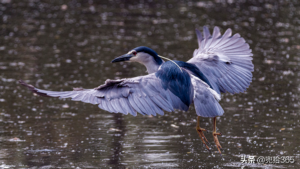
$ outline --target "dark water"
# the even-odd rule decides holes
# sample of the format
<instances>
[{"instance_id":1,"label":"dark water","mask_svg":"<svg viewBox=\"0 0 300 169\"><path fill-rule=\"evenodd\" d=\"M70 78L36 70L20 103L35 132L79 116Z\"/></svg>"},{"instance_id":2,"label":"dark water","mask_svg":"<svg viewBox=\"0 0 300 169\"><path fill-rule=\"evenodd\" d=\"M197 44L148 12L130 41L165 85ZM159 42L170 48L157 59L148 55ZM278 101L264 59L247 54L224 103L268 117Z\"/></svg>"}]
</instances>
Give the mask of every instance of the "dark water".
<instances>
[{"instance_id":1,"label":"dark water","mask_svg":"<svg viewBox=\"0 0 300 169\"><path fill-rule=\"evenodd\" d=\"M300 3L296 0L292 1L284 0L238 0L191 1L175 0L165 1L145 0L140 2L115 0L105 1L80 0L62 1L29 0L25 1L9 0L0 0L0 147L0 167L5 168L176 168L258 168L299 168L300 146L299 100L300 28ZM207 25L212 30L213 26L219 26L223 32L228 28L232 28L234 33L240 33L250 45L253 50L253 62L255 66L252 83L246 93L233 95L224 93L221 103L225 111L225 115L218 119L217 128L223 135L218 137L223 148L222 157L218 154L212 138L212 119L203 118L200 125L209 130L206 136L211 143L212 153L207 151L195 131L196 115L193 107L187 112L175 112L156 117L113 114L100 110L97 106L83 103L36 96L18 84L17 79L23 79L40 88L51 90L69 90L75 87L93 88L103 83L107 79L132 77L145 74L145 67L136 63L124 63L110 64L111 60L137 46L149 46L163 56L184 61L189 59L197 45L194 29ZM295 164L242 164L240 158L244 156L294 156Z\"/></svg>"}]
</instances>

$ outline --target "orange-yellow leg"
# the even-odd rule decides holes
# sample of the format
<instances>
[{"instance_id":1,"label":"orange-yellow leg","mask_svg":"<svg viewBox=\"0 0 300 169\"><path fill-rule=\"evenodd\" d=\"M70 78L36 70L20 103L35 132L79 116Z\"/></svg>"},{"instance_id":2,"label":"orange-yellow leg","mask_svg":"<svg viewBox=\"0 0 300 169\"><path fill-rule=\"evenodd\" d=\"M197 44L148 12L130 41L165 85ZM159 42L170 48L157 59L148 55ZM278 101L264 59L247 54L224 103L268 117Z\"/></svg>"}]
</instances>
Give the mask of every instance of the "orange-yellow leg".
<instances>
[{"instance_id":1,"label":"orange-yellow leg","mask_svg":"<svg viewBox=\"0 0 300 169\"><path fill-rule=\"evenodd\" d=\"M219 149L223 149L222 148L217 137L219 135L223 135L221 133L217 133L216 130L216 117L214 117L213 120L214 124L213 129L213 135L214 141L219 152L221 155L221 150Z\"/></svg>"},{"instance_id":2,"label":"orange-yellow leg","mask_svg":"<svg viewBox=\"0 0 300 169\"><path fill-rule=\"evenodd\" d=\"M203 143L210 152L210 149L207 144L208 142L208 141L205 136L203 132L204 131L208 131L205 129L200 127L200 116L198 116L197 119L197 123L196 128L197 132L199 135L199 136L201 139Z\"/></svg>"}]
</instances>

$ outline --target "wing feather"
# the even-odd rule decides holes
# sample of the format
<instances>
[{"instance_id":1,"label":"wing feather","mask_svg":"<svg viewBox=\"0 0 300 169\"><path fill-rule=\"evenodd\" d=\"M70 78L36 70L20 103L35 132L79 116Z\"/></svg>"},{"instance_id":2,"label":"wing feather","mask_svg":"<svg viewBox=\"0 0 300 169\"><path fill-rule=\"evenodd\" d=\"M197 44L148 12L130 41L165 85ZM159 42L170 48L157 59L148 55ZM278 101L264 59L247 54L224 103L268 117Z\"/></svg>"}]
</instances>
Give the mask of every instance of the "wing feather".
<instances>
[{"instance_id":1,"label":"wing feather","mask_svg":"<svg viewBox=\"0 0 300 169\"><path fill-rule=\"evenodd\" d=\"M252 72L254 71L254 67L252 61L252 57L253 55L249 45L239 34L232 35L232 29L227 29L223 35L221 35L219 28L215 27L211 36L208 29L208 28L204 26L203 31L204 36L202 38L200 31L196 30L199 48L194 51L193 57L188 62L196 65L200 71L204 74L209 81L214 90L220 94L220 92L224 92L235 93L244 92L250 84L252 80Z\"/></svg>"},{"instance_id":2,"label":"wing feather","mask_svg":"<svg viewBox=\"0 0 300 169\"><path fill-rule=\"evenodd\" d=\"M81 101L87 103L98 104L98 107L104 110L114 113L132 114L132 115L136 116L137 112L144 115L154 115L158 114L162 115L164 114L163 110L171 112L176 108L181 108L184 106L179 106L183 104L177 96L170 92L169 88L164 88L160 79L153 74L149 74L149 75L137 77L129 79L113 80L107 80L104 85L102 85L94 89L85 89L77 88L72 91L61 91L63 92L50 91L38 89L22 81L19 82L28 88L35 93L44 96L66 98L70 98L75 101Z\"/></svg>"},{"instance_id":3,"label":"wing feather","mask_svg":"<svg viewBox=\"0 0 300 169\"><path fill-rule=\"evenodd\" d=\"M123 108L124 108L126 113L128 114L128 113L133 115L136 116L136 112L135 111L130 104L129 105L128 99L124 98L120 98L119 100L120 104L122 107Z\"/></svg>"},{"instance_id":4,"label":"wing feather","mask_svg":"<svg viewBox=\"0 0 300 169\"><path fill-rule=\"evenodd\" d=\"M106 101L104 99L103 101L102 99L101 104L102 109L103 109L112 113L112 112L109 108Z\"/></svg>"},{"instance_id":5,"label":"wing feather","mask_svg":"<svg viewBox=\"0 0 300 169\"><path fill-rule=\"evenodd\" d=\"M119 100L117 97L116 99L112 99L110 102L111 106L115 109L113 110L116 110L115 114L116 113L129 114L127 112L123 110L119 102Z\"/></svg>"},{"instance_id":6,"label":"wing feather","mask_svg":"<svg viewBox=\"0 0 300 169\"><path fill-rule=\"evenodd\" d=\"M202 34L198 29L196 29L196 33L198 41L198 43L199 49L201 47L201 43L202 39L203 39Z\"/></svg>"}]
</instances>

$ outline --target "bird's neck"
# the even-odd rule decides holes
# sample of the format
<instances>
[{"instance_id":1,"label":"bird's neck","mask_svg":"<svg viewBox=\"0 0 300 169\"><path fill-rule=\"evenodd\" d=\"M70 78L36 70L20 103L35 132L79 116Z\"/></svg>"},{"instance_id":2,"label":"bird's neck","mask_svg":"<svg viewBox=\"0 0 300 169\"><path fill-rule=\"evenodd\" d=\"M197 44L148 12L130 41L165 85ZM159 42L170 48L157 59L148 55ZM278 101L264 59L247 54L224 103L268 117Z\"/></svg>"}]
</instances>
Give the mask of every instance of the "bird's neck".
<instances>
[{"instance_id":1,"label":"bird's neck","mask_svg":"<svg viewBox=\"0 0 300 169\"><path fill-rule=\"evenodd\" d=\"M161 64L162 66L163 62L163 61L160 57L156 56L157 57L153 56L152 56L146 53L141 52L136 56L131 58L130 61L133 62L137 62L144 65L146 67L147 71L149 74L157 72Z\"/></svg>"},{"instance_id":2,"label":"bird's neck","mask_svg":"<svg viewBox=\"0 0 300 169\"><path fill-rule=\"evenodd\" d=\"M145 66L147 70L148 74L149 74L157 72L160 66L159 64L155 63L144 63Z\"/></svg>"}]
</instances>

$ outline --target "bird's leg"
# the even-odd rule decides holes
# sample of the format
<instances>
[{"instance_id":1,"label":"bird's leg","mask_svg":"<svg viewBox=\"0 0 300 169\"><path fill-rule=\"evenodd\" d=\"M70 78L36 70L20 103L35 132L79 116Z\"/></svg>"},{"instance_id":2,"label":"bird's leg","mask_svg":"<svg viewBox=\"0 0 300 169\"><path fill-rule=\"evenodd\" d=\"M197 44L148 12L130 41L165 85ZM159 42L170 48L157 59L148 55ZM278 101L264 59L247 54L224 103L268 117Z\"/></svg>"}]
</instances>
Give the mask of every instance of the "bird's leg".
<instances>
[{"instance_id":1,"label":"bird's leg","mask_svg":"<svg viewBox=\"0 0 300 169\"><path fill-rule=\"evenodd\" d=\"M217 133L216 130L216 118L218 117L214 117L213 120L214 124L213 129L213 135L214 141L220 154L221 154L221 150L219 149L223 149L222 148L217 137L219 135L223 135L221 133Z\"/></svg>"},{"instance_id":2,"label":"bird's leg","mask_svg":"<svg viewBox=\"0 0 300 169\"><path fill-rule=\"evenodd\" d=\"M200 127L200 116L198 116L197 119L197 123L196 128L197 132L199 135L199 136L201 139L203 143L210 152L210 149L207 144L208 142L208 141L205 136L203 132L204 131L208 131L205 129Z\"/></svg>"}]
</instances>

